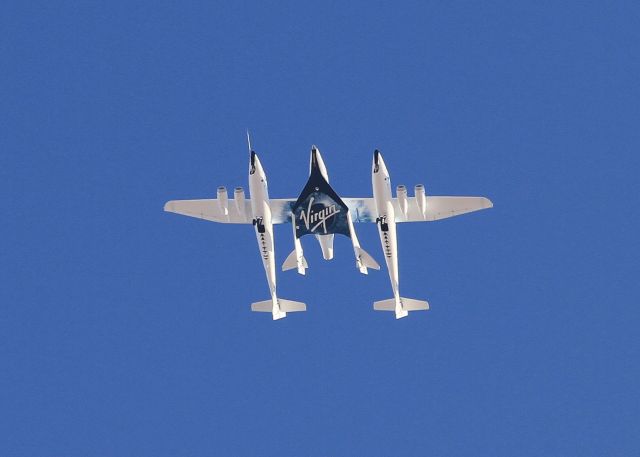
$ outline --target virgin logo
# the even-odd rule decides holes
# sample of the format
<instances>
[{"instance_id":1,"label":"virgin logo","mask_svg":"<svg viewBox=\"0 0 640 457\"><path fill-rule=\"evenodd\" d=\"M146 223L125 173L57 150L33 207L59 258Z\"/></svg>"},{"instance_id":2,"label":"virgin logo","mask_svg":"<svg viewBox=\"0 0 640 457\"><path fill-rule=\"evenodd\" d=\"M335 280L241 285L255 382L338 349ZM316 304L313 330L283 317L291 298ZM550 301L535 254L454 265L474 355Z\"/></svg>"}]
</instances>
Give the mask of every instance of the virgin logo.
<instances>
[{"instance_id":1,"label":"virgin logo","mask_svg":"<svg viewBox=\"0 0 640 457\"><path fill-rule=\"evenodd\" d=\"M341 211L335 204L328 206L324 206L319 210L312 208L314 197L310 197L307 210L302 209L300 216L300 220L302 220L307 230L314 232L321 224L325 235L327 232L327 220Z\"/></svg>"}]
</instances>

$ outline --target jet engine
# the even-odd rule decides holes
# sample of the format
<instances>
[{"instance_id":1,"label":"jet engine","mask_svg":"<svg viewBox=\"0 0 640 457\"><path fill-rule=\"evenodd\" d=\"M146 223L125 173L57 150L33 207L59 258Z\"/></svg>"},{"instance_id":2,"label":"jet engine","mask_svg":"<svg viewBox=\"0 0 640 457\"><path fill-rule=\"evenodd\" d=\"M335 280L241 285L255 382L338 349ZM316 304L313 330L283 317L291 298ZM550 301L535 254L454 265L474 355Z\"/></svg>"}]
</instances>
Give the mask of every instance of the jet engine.
<instances>
[{"instance_id":1,"label":"jet engine","mask_svg":"<svg viewBox=\"0 0 640 457\"><path fill-rule=\"evenodd\" d=\"M245 195L244 191L242 187L236 187L234 190L234 197L235 205L239 215L245 216Z\"/></svg>"},{"instance_id":2,"label":"jet engine","mask_svg":"<svg viewBox=\"0 0 640 457\"><path fill-rule=\"evenodd\" d=\"M408 206L407 189L405 185L398 185L396 189L396 194L398 203L401 211L404 216L407 216Z\"/></svg>"},{"instance_id":3,"label":"jet engine","mask_svg":"<svg viewBox=\"0 0 640 457\"><path fill-rule=\"evenodd\" d=\"M427 201L425 192L425 188L423 184L417 184L414 189L415 197L417 205L422 215L424 216L426 212Z\"/></svg>"},{"instance_id":4,"label":"jet engine","mask_svg":"<svg viewBox=\"0 0 640 457\"><path fill-rule=\"evenodd\" d=\"M217 189L217 197L219 206L224 215L228 215L228 196L226 187L220 185Z\"/></svg>"}]
</instances>

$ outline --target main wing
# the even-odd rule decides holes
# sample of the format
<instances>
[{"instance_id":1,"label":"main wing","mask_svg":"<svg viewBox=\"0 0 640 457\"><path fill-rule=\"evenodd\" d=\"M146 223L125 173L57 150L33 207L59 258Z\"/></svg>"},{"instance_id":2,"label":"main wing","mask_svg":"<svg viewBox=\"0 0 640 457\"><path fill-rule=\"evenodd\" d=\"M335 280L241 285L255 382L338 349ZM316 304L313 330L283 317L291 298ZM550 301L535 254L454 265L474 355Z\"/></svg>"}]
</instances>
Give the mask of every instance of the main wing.
<instances>
[{"instance_id":1,"label":"main wing","mask_svg":"<svg viewBox=\"0 0 640 457\"><path fill-rule=\"evenodd\" d=\"M426 210L423 217L414 197L408 197L408 210L406 216L401 212L397 199L393 198L393 203L397 222L410 222L433 221L493 207L492 201L484 197L432 196L426 196ZM248 198L238 207L234 199L229 199L226 214L220 201L216 199L196 199L194 200L176 200L168 201L164 207L165 211L201 219L222 223L252 224L251 211L251 202ZM377 215L377 211L374 198L346 198L342 199L350 210L353 222L375 222ZM272 224L290 223L291 212L296 199L270 199L270 206L272 214Z\"/></svg>"},{"instance_id":2,"label":"main wing","mask_svg":"<svg viewBox=\"0 0 640 457\"><path fill-rule=\"evenodd\" d=\"M412 222L433 221L438 220L493 207L492 201L484 197L448 196L426 196L426 208L424 216L418 207L415 197L408 197L408 207L406 215L402 213L396 197L392 199L395 212L395 218L397 223L406 222ZM343 200L351 211L353 222L375 222L377 211L374 198L345 198Z\"/></svg>"},{"instance_id":3,"label":"main wing","mask_svg":"<svg viewBox=\"0 0 640 457\"><path fill-rule=\"evenodd\" d=\"M229 199L226 209L218 199L195 199L193 200L176 200L168 201L164 206L165 211L201 219L222 223L248 224L252 223L251 210L251 199L246 199L241 203L237 205L235 199ZM271 199L269 201L272 214L272 223L277 224L286 223L290 222L291 207L296 199Z\"/></svg>"},{"instance_id":4,"label":"main wing","mask_svg":"<svg viewBox=\"0 0 640 457\"><path fill-rule=\"evenodd\" d=\"M415 197L409 197L407 214L405 216L400 210L397 199L394 199L394 203L396 218L396 222L404 222L433 221L456 216L476 211L493 207L492 201L484 197L450 196L427 196L424 216L418 207Z\"/></svg>"}]
</instances>

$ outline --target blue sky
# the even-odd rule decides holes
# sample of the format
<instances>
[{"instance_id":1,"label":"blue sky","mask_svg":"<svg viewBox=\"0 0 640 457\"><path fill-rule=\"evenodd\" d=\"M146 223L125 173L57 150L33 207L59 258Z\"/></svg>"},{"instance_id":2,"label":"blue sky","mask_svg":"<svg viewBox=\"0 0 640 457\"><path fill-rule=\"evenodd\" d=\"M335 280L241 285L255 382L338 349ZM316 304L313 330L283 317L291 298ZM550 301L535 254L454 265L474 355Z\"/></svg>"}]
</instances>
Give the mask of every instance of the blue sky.
<instances>
[{"instance_id":1,"label":"blue sky","mask_svg":"<svg viewBox=\"0 0 640 457\"><path fill-rule=\"evenodd\" d=\"M64 2L5 2L0 15L0 182L4 203L0 265L0 450L2 456L409 455L629 456L640 451L638 220L640 122L640 10L635 2L495 2L488 5L451 2L277 2L135 2ZM371 196L370 165L374 148L382 150L394 184L424 183L429 194L486 195L494 201L494 209L434 223L399 226L401 294L430 301L432 310L395 322L391 313L374 313L371 302L392 297L386 270L363 276L357 272L347 238L336 239L336 259L325 263L313 239L303 239L310 268L305 278L290 272L278 274L280 297L308 302L308 311L277 322L250 311L249 304L269 296L252 228L209 223L162 212L166 199L214 197L217 185L247 186L246 127L250 127L274 197L296 197L306 181L310 144L320 147L335 189L344 196ZM361 245L383 262L375 226L358 225ZM276 227L276 256L279 265L293 246L289 227Z\"/></svg>"}]
</instances>

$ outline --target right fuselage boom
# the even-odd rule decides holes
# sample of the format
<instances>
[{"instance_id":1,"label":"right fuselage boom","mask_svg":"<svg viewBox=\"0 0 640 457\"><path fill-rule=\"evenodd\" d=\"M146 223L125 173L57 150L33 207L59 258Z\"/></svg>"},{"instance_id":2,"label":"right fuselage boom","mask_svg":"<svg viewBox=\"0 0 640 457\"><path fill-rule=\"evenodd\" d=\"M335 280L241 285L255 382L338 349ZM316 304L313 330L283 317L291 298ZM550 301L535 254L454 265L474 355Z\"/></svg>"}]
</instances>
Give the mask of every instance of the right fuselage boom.
<instances>
[{"instance_id":1,"label":"right fuselage boom","mask_svg":"<svg viewBox=\"0 0 640 457\"><path fill-rule=\"evenodd\" d=\"M399 298L399 287L396 230L395 213L392 200L390 177L381 155L377 150L374 154L374 158L372 170L372 180L373 194L376 205L377 213L376 223L378 228L380 239L394 294L394 298Z\"/></svg>"}]
</instances>

